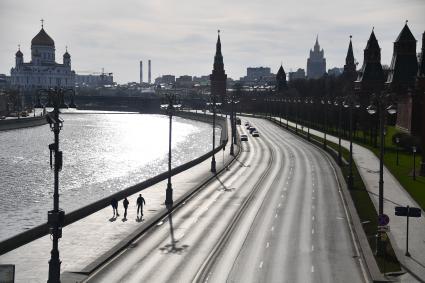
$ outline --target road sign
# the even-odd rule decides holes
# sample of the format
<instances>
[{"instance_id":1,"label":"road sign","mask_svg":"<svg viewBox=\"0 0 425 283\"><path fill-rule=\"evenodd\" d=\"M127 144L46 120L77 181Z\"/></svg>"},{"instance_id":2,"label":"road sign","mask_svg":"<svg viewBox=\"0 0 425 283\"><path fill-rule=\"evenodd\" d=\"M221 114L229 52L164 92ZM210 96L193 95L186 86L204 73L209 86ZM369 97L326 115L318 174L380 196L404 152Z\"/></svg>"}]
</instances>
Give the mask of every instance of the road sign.
<instances>
[{"instance_id":1,"label":"road sign","mask_svg":"<svg viewBox=\"0 0 425 283\"><path fill-rule=\"evenodd\" d=\"M410 207L403 207L399 206L401 207L395 207L395 215L398 216L402 216L417 217L421 217L421 210L420 208Z\"/></svg>"},{"instance_id":2,"label":"road sign","mask_svg":"<svg viewBox=\"0 0 425 283\"><path fill-rule=\"evenodd\" d=\"M384 226L388 225L389 221L389 219L388 215L384 214L381 214L380 216L379 214L378 221L379 226Z\"/></svg>"}]
</instances>

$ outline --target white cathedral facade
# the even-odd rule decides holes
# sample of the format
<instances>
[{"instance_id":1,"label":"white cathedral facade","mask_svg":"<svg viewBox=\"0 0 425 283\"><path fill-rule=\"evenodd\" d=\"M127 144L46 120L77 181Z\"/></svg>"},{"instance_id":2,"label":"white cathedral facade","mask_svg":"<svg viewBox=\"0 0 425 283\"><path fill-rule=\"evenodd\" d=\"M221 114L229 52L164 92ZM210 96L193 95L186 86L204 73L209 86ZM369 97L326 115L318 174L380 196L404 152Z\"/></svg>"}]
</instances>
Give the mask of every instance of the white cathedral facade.
<instances>
[{"instance_id":1,"label":"white cathedral facade","mask_svg":"<svg viewBox=\"0 0 425 283\"><path fill-rule=\"evenodd\" d=\"M55 58L55 44L52 38L47 34L42 24L40 32L31 40L31 61L27 63L24 62L24 56L20 49L16 52L15 59L15 66L11 70L11 75L10 82L12 87L20 91L25 96L33 96L38 90L57 87L66 88L74 88L75 84L75 72L71 70L71 57L67 50L66 51L63 56L63 64L56 63Z\"/></svg>"}]
</instances>

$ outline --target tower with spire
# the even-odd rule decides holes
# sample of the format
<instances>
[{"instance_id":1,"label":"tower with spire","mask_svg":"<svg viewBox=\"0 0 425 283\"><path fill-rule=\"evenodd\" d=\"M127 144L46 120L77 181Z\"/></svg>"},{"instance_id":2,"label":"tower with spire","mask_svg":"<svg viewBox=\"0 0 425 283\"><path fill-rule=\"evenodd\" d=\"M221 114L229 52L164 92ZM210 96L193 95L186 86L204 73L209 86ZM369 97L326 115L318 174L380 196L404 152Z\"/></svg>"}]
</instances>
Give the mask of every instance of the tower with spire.
<instances>
[{"instance_id":1,"label":"tower with spire","mask_svg":"<svg viewBox=\"0 0 425 283\"><path fill-rule=\"evenodd\" d=\"M397 94L397 118L396 127L412 134L416 134L418 130L418 125L416 125L414 117L417 112L414 105L417 98L412 91L415 85L418 68L418 64L416 54L416 40L408 27L407 20L404 26L394 43L393 51L393 55L386 84L388 89L393 93Z\"/></svg>"},{"instance_id":2,"label":"tower with spire","mask_svg":"<svg viewBox=\"0 0 425 283\"><path fill-rule=\"evenodd\" d=\"M352 37L350 34L350 40L345 62L343 73L342 75L344 79L345 80L351 85L353 84L357 77L356 65L353 51L352 42Z\"/></svg>"},{"instance_id":3,"label":"tower with spire","mask_svg":"<svg viewBox=\"0 0 425 283\"><path fill-rule=\"evenodd\" d=\"M317 79L322 77L326 72L326 60L324 56L324 50L319 48L321 47L320 46L318 41L318 37L317 35L315 44L313 50L310 50L310 55L308 59L307 60L307 77L310 79Z\"/></svg>"},{"instance_id":4,"label":"tower with spire","mask_svg":"<svg viewBox=\"0 0 425 283\"><path fill-rule=\"evenodd\" d=\"M382 68L381 61L381 50L373 29L367 43L366 47L364 50L364 58L362 67L359 71L358 77L355 83L355 87L360 97L361 101L365 103L369 103L369 98L370 94L374 93L378 93L382 90L384 86L385 78L384 72Z\"/></svg>"},{"instance_id":5,"label":"tower with spire","mask_svg":"<svg viewBox=\"0 0 425 283\"><path fill-rule=\"evenodd\" d=\"M276 75L276 89L277 93L282 94L285 89L286 91L287 85L287 83L286 74L283 68L282 63Z\"/></svg>"},{"instance_id":6,"label":"tower with spire","mask_svg":"<svg viewBox=\"0 0 425 283\"><path fill-rule=\"evenodd\" d=\"M221 54L221 49L220 30L218 30L218 36L216 46L216 52L214 57L214 61L212 73L210 76L211 86L211 95L217 98L218 96L220 99L223 103L226 95L226 86L227 76L225 73L222 52Z\"/></svg>"}]
</instances>

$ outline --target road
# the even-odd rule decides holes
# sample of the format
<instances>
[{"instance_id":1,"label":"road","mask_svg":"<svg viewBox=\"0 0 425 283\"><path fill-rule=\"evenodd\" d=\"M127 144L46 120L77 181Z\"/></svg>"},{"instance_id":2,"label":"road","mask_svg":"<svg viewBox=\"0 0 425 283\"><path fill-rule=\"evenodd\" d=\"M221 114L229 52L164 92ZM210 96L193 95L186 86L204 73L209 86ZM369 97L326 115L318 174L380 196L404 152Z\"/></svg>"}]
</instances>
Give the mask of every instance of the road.
<instances>
[{"instance_id":1,"label":"road","mask_svg":"<svg viewBox=\"0 0 425 283\"><path fill-rule=\"evenodd\" d=\"M260 138L249 137L249 142L243 142L242 153L226 172L209 184L149 232L143 235L89 278L89 282L190 282L194 281L225 282L365 282L361 260L347 218L334 168L322 151L265 120L247 118L260 132ZM241 126L242 133L247 131Z\"/></svg>"}]
</instances>

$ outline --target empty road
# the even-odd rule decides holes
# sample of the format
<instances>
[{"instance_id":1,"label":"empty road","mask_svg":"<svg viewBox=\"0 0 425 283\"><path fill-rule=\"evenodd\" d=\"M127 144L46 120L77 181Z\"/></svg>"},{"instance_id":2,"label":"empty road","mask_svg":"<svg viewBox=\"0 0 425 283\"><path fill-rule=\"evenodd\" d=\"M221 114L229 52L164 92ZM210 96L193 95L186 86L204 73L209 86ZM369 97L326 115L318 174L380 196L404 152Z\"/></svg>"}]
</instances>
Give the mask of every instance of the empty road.
<instances>
[{"instance_id":1,"label":"empty road","mask_svg":"<svg viewBox=\"0 0 425 283\"><path fill-rule=\"evenodd\" d=\"M248 142L242 142L242 153L225 173L220 175L170 216L166 218L91 276L89 282L298 282L365 282L361 262L348 222L335 172L328 159L322 151L267 121L253 118L241 119L252 123L260 132L260 138L249 137ZM242 133L246 133L245 127L241 126Z\"/></svg>"}]
</instances>

